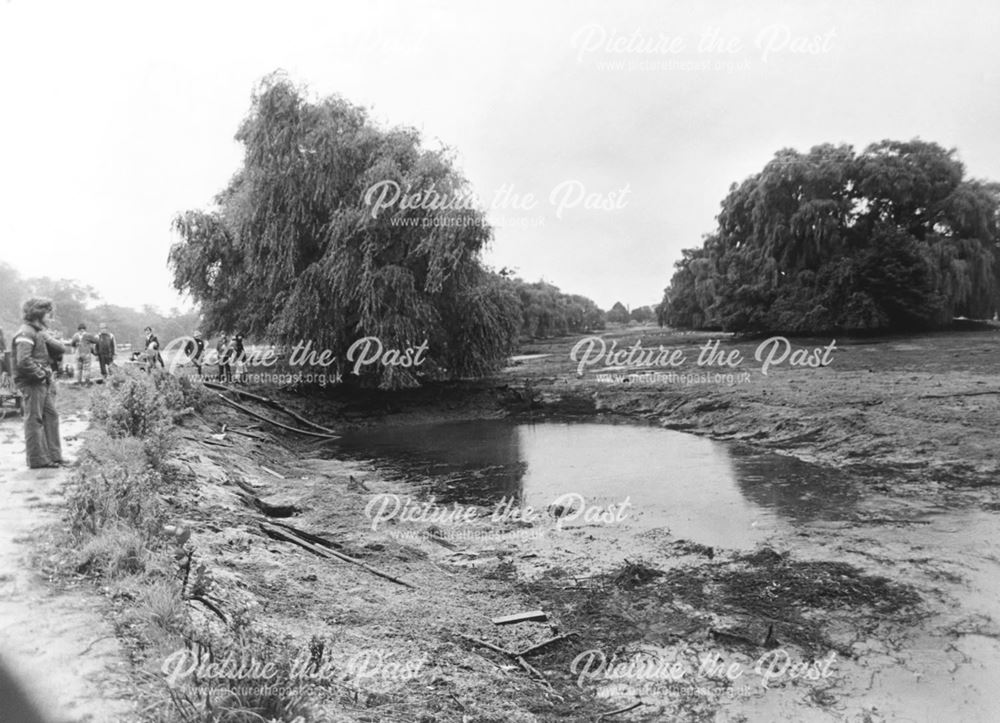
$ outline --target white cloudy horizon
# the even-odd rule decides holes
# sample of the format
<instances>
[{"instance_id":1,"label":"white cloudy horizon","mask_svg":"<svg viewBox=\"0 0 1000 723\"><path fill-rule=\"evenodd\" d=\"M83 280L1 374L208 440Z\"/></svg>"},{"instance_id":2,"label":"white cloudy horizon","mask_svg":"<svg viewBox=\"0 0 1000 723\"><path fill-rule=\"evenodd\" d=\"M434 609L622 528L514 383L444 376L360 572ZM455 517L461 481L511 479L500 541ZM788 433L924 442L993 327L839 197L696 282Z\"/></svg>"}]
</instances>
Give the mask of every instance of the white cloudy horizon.
<instances>
[{"instance_id":1,"label":"white cloudy horizon","mask_svg":"<svg viewBox=\"0 0 1000 723\"><path fill-rule=\"evenodd\" d=\"M335 93L363 107L381 124L417 127L430 147L447 146L478 196L491 204L497 227L484 261L592 298L605 310L618 300L631 307L658 302L681 252L713 230L718 207L730 185L758 171L782 147L804 150L821 143L848 143L859 149L877 140L920 138L956 148L971 177L1000 180L1000 50L1000 11L986 1L966 0L945 7L931 2L704 2L686 1L464 3L447 0L412 2L175 3L157 7L119 2L69 3L10 0L0 4L0 75L8 96L0 121L0 259L27 276L73 277L96 288L105 302L130 306L187 306L173 289L166 261L173 217L183 210L208 207L241 163L241 150L233 137L260 79L280 68L319 97ZM553 189L580 201L557 214ZM590 207L617 193L628 200L608 211ZM530 213L512 206L529 193L538 201Z\"/></svg>"}]
</instances>

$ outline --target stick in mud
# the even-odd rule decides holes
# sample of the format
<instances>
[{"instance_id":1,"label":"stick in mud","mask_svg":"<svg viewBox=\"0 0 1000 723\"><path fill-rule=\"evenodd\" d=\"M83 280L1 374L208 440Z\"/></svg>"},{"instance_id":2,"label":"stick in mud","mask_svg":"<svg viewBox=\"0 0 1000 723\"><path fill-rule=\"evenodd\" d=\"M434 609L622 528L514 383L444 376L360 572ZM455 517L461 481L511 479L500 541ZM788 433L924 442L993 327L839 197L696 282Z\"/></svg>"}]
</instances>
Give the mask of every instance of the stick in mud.
<instances>
[{"instance_id":1,"label":"stick in mud","mask_svg":"<svg viewBox=\"0 0 1000 723\"><path fill-rule=\"evenodd\" d=\"M519 652L518 655L523 657L535 652L551 644L579 635L575 632L570 632L550 638L535 645L529 647Z\"/></svg>"},{"instance_id":2,"label":"stick in mud","mask_svg":"<svg viewBox=\"0 0 1000 723\"><path fill-rule=\"evenodd\" d=\"M597 720L602 721L607 718L628 712L645 704L641 700L628 706L611 711L600 715Z\"/></svg>"},{"instance_id":3,"label":"stick in mud","mask_svg":"<svg viewBox=\"0 0 1000 723\"><path fill-rule=\"evenodd\" d=\"M293 526L287 523L275 521L271 521L270 524L284 528L303 539L321 546L340 549L339 548L344 547L339 543L300 529Z\"/></svg>"},{"instance_id":4,"label":"stick in mud","mask_svg":"<svg viewBox=\"0 0 1000 723\"><path fill-rule=\"evenodd\" d=\"M545 685L550 692L555 692L548 680L542 673L527 662L521 653L514 652L480 639L460 633L455 633L460 637L475 644L489 649L502 654L516 661L530 676L535 678L540 682ZM557 695L560 699L563 697Z\"/></svg>"},{"instance_id":5,"label":"stick in mud","mask_svg":"<svg viewBox=\"0 0 1000 723\"><path fill-rule=\"evenodd\" d=\"M317 432L310 430L304 430L289 426L258 413L226 397L222 394L217 392L216 394L219 399L239 410L254 417L283 429L300 434L326 439L337 439L340 437L334 434Z\"/></svg>"},{"instance_id":6,"label":"stick in mud","mask_svg":"<svg viewBox=\"0 0 1000 723\"><path fill-rule=\"evenodd\" d=\"M300 422L318 431L337 436L335 431L318 424L302 416L290 409L271 399L245 391L237 389L232 389L223 385L211 382L203 382L205 387L218 391L229 391L233 393L259 402L273 407L285 413Z\"/></svg>"},{"instance_id":7,"label":"stick in mud","mask_svg":"<svg viewBox=\"0 0 1000 723\"><path fill-rule=\"evenodd\" d=\"M262 470L282 480L287 478L283 475L263 465L258 465Z\"/></svg>"},{"instance_id":8,"label":"stick in mud","mask_svg":"<svg viewBox=\"0 0 1000 723\"><path fill-rule=\"evenodd\" d=\"M260 527L269 536L284 540L300 546L322 557L333 557L358 566L380 577L412 589L416 589L415 585L381 571L361 561L329 548L321 547L301 538L291 532L265 522L261 522Z\"/></svg>"}]
</instances>

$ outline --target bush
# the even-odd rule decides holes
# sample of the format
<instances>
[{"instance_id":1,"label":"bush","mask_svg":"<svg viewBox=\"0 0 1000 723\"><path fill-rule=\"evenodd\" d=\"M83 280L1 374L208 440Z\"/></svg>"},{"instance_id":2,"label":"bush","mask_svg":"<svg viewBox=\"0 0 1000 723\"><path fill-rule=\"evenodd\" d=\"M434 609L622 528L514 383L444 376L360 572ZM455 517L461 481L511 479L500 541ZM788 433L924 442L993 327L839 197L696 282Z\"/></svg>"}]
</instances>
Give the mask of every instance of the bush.
<instances>
[{"instance_id":1,"label":"bush","mask_svg":"<svg viewBox=\"0 0 1000 723\"><path fill-rule=\"evenodd\" d=\"M122 525L128 526L146 539L158 533L164 514L163 504L157 493L163 482L161 475L148 463L146 456L147 446L144 441L132 438L114 438L99 431L90 435L79 466L72 480L67 502L71 529L76 536L96 535L106 528Z\"/></svg>"},{"instance_id":2,"label":"bush","mask_svg":"<svg viewBox=\"0 0 1000 723\"><path fill-rule=\"evenodd\" d=\"M107 385L95 394L92 402L91 409L94 419L104 425L108 434L113 437L144 437L156 432L159 428L170 421L168 412L163 395L158 393L155 383L145 374L135 369L124 369L110 376Z\"/></svg>"},{"instance_id":3,"label":"bush","mask_svg":"<svg viewBox=\"0 0 1000 723\"><path fill-rule=\"evenodd\" d=\"M200 382L194 381L189 376L177 376L161 371L155 371L151 376L156 390L163 399L165 406L171 413L174 419L184 414L189 410L200 411L206 406L211 399L210 394Z\"/></svg>"},{"instance_id":4,"label":"bush","mask_svg":"<svg viewBox=\"0 0 1000 723\"><path fill-rule=\"evenodd\" d=\"M158 370L148 374L136 369L127 369L112 374L106 386L95 394L91 403L92 418L104 427L107 434L113 438L142 438L146 460L157 470L162 470L173 442L171 432L175 421L190 410L202 408L208 401L208 394L200 385L185 378L179 378Z\"/></svg>"}]
</instances>

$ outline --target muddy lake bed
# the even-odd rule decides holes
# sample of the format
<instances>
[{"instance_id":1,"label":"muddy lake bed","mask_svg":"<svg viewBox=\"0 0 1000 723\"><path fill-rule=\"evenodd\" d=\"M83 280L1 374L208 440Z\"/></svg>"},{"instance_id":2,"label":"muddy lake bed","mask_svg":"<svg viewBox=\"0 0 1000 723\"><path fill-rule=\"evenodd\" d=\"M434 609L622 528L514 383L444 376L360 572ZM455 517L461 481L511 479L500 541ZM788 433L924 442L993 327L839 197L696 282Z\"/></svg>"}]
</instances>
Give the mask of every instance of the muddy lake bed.
<instances>
[{"instance_id":1,"label":"muddy lake bed","mask_svg":"<svg viewBox=\"0 0 1000 723\"><path fill-rule=\"evenodd\" d=\"M830 709L802 707L816 688L800 681L786 686L762 686L754 670L762 657L729 655L746 673L746 685L734 685L726 711L735 719L792 718L894 720L987 720L998 703L987 678L1000 664L1000 631L995 623L1000 597L1000 514L990 511L919 508L867 487L865 478L791 457L647 424L571 421L491 419L381 426L347 432L326 453L364 461L411 486L414 493L365 512L379 526L390 520L431 524L443 539L461 539L462 512L471 507L488 523L528 519L546 532L519 539L520 575L530 577L556 563L584 576L612 570L626 560L638 559L663 568L679 545L709 550L712 560L757 549L792 550L794 559L847 561L865 571L914 588L922 598L921 613L892 630L892 640L849 633L828 678L820 681ZM649 698L658 694L633 663L629 678L603 682L603 694L627 700L641 691ZM633 654L647 661L683 661L682 646L662 646L654 639L635 640ZM696 686L700 658L690 653L685 668ZM586 560L585 570L575 563L581 554Z\"/></svg>"},{"instance_id":2,"label":"muddy lake bed","mask_svg":"<svg viewBox=\"0 0 1000 723\"><path fill-rule=\"evenodd\" d=\"M301 645L317 637L342 650L383 649L404 660L431 660L418 678L377 687L368 679L336 703L334 720L521 721L591 720L614 710L616 720L992 721L1000 710L994 674L1000 667L1000 476L990 445L1000 424L1000 387L993 378L994 334L949 334L848 342L829 369L783 369L745 384L654 389L614 388L577 377L567 353L573 339L539 342L490 383L359 399L256 388L341 433L333 443L294 438L218 403L182 423L177 456L193 483L170 499L174 517L191 528L193 549L212 572L221 609L250 609L263 629ZM262 535L267 515L247 503L246 490L293 513L283 521L337 542L347 554L415 584L412 591ZM568 633L575 634L530 655L533 674L469 638L516 651ZM646 340L696 348L702 336L646 330ZM547 613L544 620L496 627L491 618L536 608ZM69 388L60 406L85 411L87 391ZM146 681L159 662L148 659L140 664ZM7 439L16 457L17 434ZM204 625L219 625L201 610Z\"/></svg>"}]
</instances>

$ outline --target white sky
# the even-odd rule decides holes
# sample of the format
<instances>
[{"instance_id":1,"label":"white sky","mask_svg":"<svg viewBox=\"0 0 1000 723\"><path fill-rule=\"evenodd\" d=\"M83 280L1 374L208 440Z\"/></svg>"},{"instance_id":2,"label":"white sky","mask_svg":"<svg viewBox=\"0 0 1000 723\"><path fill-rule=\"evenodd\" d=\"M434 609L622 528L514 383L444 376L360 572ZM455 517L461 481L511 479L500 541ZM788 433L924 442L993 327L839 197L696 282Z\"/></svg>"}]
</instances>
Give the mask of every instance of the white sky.
<instances>
[{"instance_id":1,"label":"white sky","mask_svg":"<svg viewBox=\"0 0 1000 723\"><path fill-rule=\"evenodd\" d=\"M279 67L320 95L336 93L370 108L381 122L418 127L430 145L443 143L457 150L460 166L481 197L489 202L503 186L540 199L533 212L493 209L494 216L523 216L536 227L499 226L486 262L513 267L528 281L544 277L567 292L587 294L606 309L618 299L631 306L658 302L680 252L712 230L719 203L732 183L758 171L778 148L847 141L858 148L882 138L932 140L957 149L971 176L1000 180L1000 7L991 2L874 2L870 0L735 2L543 2L279 2L61 3L0 0L0 258L26 274L76 278L94 285L111 304L181 306L165 262L176 212L206 206L240 164L242 150L232 139L258 79ZM562 182L580 182L588 193L605 194L629 186L624 207L610 212L570 207L558 219L548 194ZM608 42L636 35L647 43L679 37L675 54L606 50ZM709 29L742 45L733 52L698 52L699 38ZM668 61L711 64L700 70L635 67ZM820 53L793 53L791 37L807 36ZM631 68L602 68L608 61L631 64ZM768 41L777 48L763 58Z\"/></svg>"}]
</instances>

